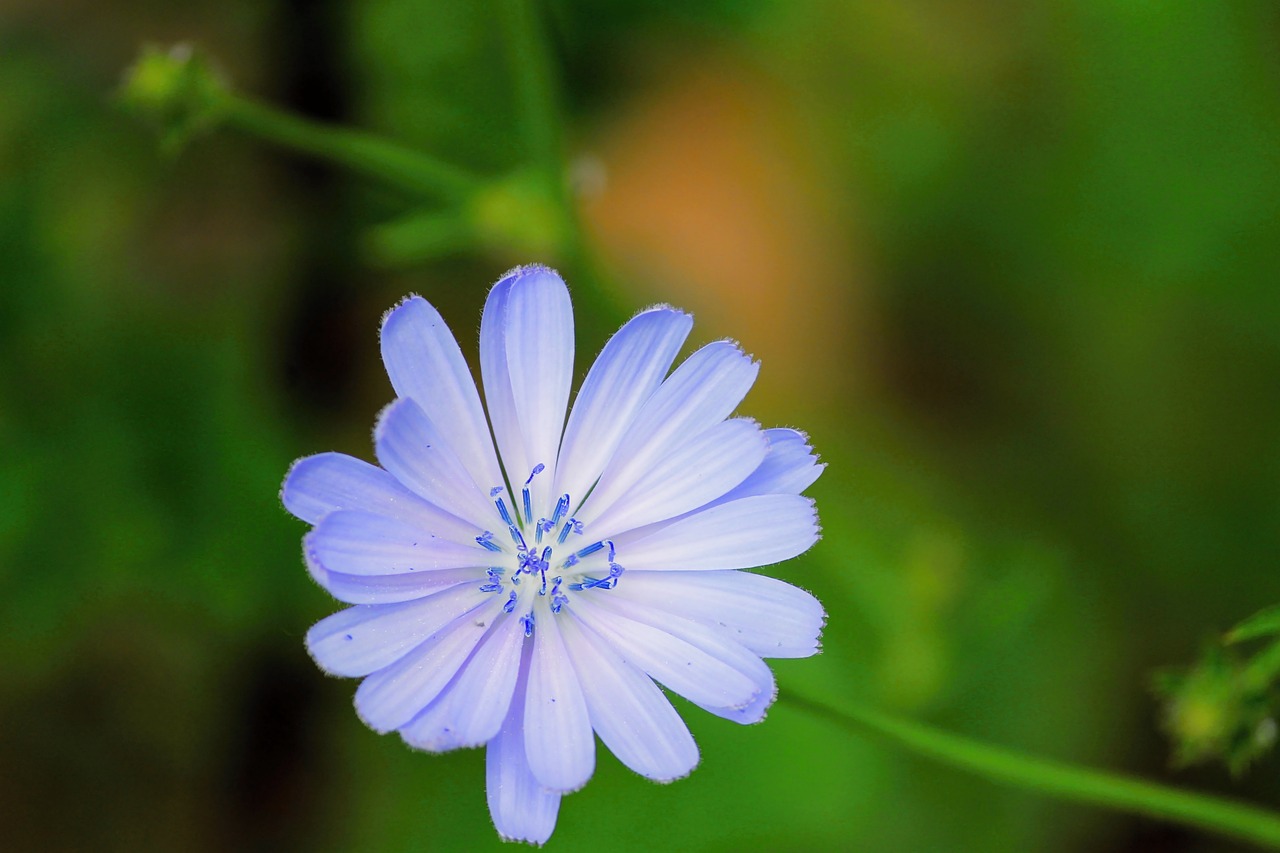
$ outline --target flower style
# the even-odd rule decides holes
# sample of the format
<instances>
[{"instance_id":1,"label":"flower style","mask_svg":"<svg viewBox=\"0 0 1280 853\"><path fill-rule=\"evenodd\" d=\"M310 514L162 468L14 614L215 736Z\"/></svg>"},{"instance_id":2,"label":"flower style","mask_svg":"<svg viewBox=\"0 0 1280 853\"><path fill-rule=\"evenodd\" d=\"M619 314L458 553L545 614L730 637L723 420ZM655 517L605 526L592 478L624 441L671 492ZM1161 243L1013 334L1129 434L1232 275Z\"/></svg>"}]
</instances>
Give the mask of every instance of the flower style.
<instances>
[{"instance_id":1,"label":"flower style","mask_svg":"<svg viewBox=\"0 0 1280 853\"><path fill-rule=\"evenodd\" d=\"M592 365L566 421L573 369L574 335L570 296L560 276L543 266L526 266L507 273L489 293L480 328L480 360L488 417L458 345L434 307L411 296L384 317L381 352L397 399L382 412L374 434L379 468L344 454L326 453L301 459L290 469L281 494L287 510L315 527L304 539L305 564L317 582L349 607L315 624L305 641L318 666L333 675L363 678L354 698L358 715L377 732L397 731L410 746L431 751L487 745L487 800L498 831L505 839L543 843L553 832L561 796L582 787L594 772L595 733L626 766L655 781L687 776L700 757L688 729L656 683L721 717L745 724L760 721L777 693L765 657L805 657L817 652L824 611L812 595L775 579L738 570L776 563L805 552L819 537L813 502L800 494L822 471L801 433L729 417L754 382L759 367L731 341L711 342L667 374L692 327L692 317L665 305L642 311L615 334Z\"/></svg>"}]
</instances>

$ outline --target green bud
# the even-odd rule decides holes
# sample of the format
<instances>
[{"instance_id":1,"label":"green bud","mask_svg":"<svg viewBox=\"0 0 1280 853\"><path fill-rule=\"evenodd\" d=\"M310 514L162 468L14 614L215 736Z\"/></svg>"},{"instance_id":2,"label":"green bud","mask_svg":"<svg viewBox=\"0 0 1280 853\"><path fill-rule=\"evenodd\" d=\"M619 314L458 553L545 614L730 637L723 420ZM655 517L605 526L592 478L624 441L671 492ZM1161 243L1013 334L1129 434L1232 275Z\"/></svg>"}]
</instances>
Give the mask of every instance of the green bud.
<instances>
[{"instance_id":1,"label":"green bud","mask_svg":"<svg viewBox=\"0 0 1280 853\"><path fill-rule=\"evenodd\" d=\"M573 227L564 218L553 191L538 172L518 172L505 179L482 188L468 204L467 214L473 229L482 244L510 250L529 257L562 258Z\"/></svg>"},{"instance_id":2,"label":"green bud","mask_svg":"<svg viewBox=\"0 0 1280 853\"><path fill-rule=\"evenodd\" d=\"M1223 762L1234 775L1239 775L1252 763L1270 750L1276 738L1277 694L1269 681L1259 679L1251 673L1252 662L1243 662L1236 653L1210 644L1196 664L1186 670L1168 670L1157 674L1154 691L1163 699L1163 726L1173 742L1173 763L1182 766L1218 760Z\"/></svg>"},{"instance_id":3,"label":"green bud","mask_svg":"<svg viewBox=\"0 0 1280 853\"><path fill-rule=\"evenodd\" d=\"M138 60L126 73L118 94L119 100L127 109L156 126L161 136L162 146L169 151L177 150L193 136L216 125L226 103L228 88L224 79L207 60L188 44L179 44L166 49L145 45Z\"/></svg>"}]
</instances>

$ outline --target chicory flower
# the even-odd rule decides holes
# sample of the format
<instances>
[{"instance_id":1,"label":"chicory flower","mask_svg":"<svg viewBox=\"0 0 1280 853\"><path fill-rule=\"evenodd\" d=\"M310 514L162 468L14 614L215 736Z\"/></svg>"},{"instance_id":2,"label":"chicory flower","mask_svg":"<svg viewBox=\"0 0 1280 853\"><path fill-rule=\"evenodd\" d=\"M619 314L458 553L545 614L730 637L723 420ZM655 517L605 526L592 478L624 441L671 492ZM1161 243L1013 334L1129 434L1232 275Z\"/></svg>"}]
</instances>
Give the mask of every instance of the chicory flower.
<instances>
[{"instance_id":1,"label":"chicory flower","mask_svg":"<svg viewBox=\"0 0 1280 853\"><path fill-rule=\"evenodd\" d=\"M430 303L412 296L386 315L382 330L382 355L397 398L381 415L374 435L378 466L329 452L299 460L286 477L281 497L288 511L315 527L304 539L305 564L317 582L348 607L313 626L306 646L323 671L363 679L354 699L359 716L377 732L397 731L410 746L433 752L486 745L488 802L498 832L506 839L543 843L554 829L561 796L583 787L594 771L595 735L634 772L663 783L689 774L700 758L693 737L658 685L719 716L741 723L759 722L777 693L766 658L815 654L825 613L813 595L775 579L743 570L785 561L807 550L819 537L813 502L801 494L822 472L803 434L731 416L753 383L759 367L731 341L708 343L667 375L692 326L691 316L664 305L639 312L614 335L593 364L567 416L574 359L574 329L570 296L560 276L543 266L526 266L504 275L488 296L479 333L484 405L453 335Z\"/></svg>"}]
</instances>

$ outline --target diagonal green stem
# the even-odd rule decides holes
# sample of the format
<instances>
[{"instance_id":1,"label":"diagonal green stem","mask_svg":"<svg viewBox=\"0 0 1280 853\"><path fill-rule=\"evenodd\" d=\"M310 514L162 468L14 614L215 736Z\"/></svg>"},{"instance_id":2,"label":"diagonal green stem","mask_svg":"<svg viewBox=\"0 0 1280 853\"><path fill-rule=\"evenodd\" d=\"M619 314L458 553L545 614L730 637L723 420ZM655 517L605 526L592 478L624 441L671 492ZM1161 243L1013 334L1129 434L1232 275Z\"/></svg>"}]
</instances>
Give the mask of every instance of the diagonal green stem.
<instances>
[{"instance_id":1,"label":"diagonal green stem","mask_svg":"<svg viewBox=\"0 0 1280 853\"><path fill-rule=\"evenodd\" d=\"M331 161L423 196L457 202L471 197L481 184L477 179L466 172L423 153L385 140L377 136L314 122L239 96L229 95L219 106L219 117L225 125L319 159Z\"/></svg>"},{"instance_id":2,"label":"diagonal green stem","mask_svg":"<svg viewBox=\"0 0 1280 853\"><path fill-rule=\"evenodd\" d=\"M1237 801L1184 791L1107 772L1086 769L1053 760L1036 758L945 732L855 705L839 710L792 693L784 695L784 702L849 730L863 734L871 734L923 756L970 772L985 778L1058 798L1116 810L1137 813L1227 835L1266 847L1280 850L1280 814Z\"/></svg>"}]
</instances>

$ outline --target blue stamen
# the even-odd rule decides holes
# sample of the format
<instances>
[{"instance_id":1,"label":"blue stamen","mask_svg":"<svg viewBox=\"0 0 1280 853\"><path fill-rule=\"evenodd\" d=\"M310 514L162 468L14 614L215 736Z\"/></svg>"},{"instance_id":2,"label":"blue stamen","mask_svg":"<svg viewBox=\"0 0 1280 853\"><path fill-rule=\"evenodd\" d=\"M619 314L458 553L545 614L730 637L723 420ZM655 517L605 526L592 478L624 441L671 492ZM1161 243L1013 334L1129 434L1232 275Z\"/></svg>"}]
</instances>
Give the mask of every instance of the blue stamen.
<instances>
[{"instance_id":1,"label":"blue stamen","mask_svg":"<svg viewBox=\"0 0 1280 853\"><path fill-rule=\"evenodd\" d=\"M541 543L544 531L544 526L546 519L540 519L536 526L535 537L535 544L539 544Z\"/></svg>"},{"instance_id":2,"label":"blue stamen","mask_svg":"<svg viewBox=\"0 0 1280 853\"><path fill-rule=\"evenodd\" d=\"M529 487L535 476L545 470L545 464L539 463L534 466L531 473L526 481L522 490L524 517L527 524L532 518L531 497Z\"/></svg>"},{"instance_id":3,"label":"blue stamen","mask_svg":"<svg viewBox=\"0 0 1280 853\"><path fill-rule=\"evenodd\" d=\"M596 542L576 552L576 556L580 557L580 558L588 556L604 548L604 543L599 541Z\"/></svg>"},{"instance_id":4,"label":"blue stamen","mask_svg":"<svg viewBox=\"0 0 1280 853\"><path fill-rule=\"evenodd\" d=\"M522 617L526 637L532 636L535 621L532 612L531 612Z\"/></svg>"},{"instance_id":5,"label":"blue stamen","mask_svg":"<svg viewBox=\"0 0 1280 853\"><path fill-rule=\"evenodd\" d=\"M509 531L514 542L515 542L519 551L527 551L527 547L524 539L517 527L514 524L509 527Z\"/></svg>"},{"instance_id":6,"label":"blue stamen","mask_svg":"<svg viewBox=\"0 0 1280 853\"><path fill-rule=\"evenodd\" d=\"M558 540L558 544L563 544L565 541L572 527L571 523L566 522L559 535Z\"/></svg>"},{"instance_id":7,"label":"blue stamen","mask_svg":"<svg viewBox=\"0 0 1280 853\"><path fill-rule=\"evenodd\" d=\"M484 584L479 588L481 592L497 592L501 591L502 587L501 583L492 580L489 582Z\"/></svg>"},{"instance_id":8,"label":"blue stamen","mask_svg":"<svg viewBox=\"0 0 1280 853\"><path fill-rule=\"evenodd\" d=\"M501 486L496 486L490 489L490 498L496 498L505 488Z\"/></svg>"},{"instance_id":9,"label":"blue stamen","mask_svg":"<svg viewBox=\"0 0 1280 853\"><path fill-rule=\"evenodd\" d=\"M615 561L616 555L615 547L613 541L609 539L606 543L608 547L608 560L611 564Z\"/></svg>"},{"instance_id":10,"label":"blue stamen","mask_svg":"<svg viewBox=\"0 0 1280 853\"><path fill-rule=\"evenodd\" d=\"M510 613L515 609L517 598L517 592L512 591L506 603L504 604L503 609L505 612Z\"/></svg>"},{"instance_id":11,"label":"blue stamen","mask_svg":"<svg viewBox=\"0 0 1280 853\"><path fill-rule=\"evenodd\" d=\"M568 508L570 499L567 493L559 498L548 529L554 528Z\"/></svg>"},{"instance_id":12,"label":"blue stamen","mask_svg":"<svg viewBox=\"0 0 1280 853\"><path fill-rule=\"evenodd\" d=\"M563 564L563 568L569 568L575 565L579 562L579 558L576 554L572 554L566 558Z\"/></svg>"},{"instance_id":13,"label":"blue stamen","mask_svg":"<svg viewBox=\"0 0 1280 853\"><path fill-rule=\"evenodd\" d=\"M502 548L492 541L494 537L493 533L485 530L481 536L477 536L475 541L482 546L491 551L497 552L501 552Z\"/></svg>"},{"instance_id":14,"label":"blue stamen","mask_svg":"<svg viewBox=\"0 0 1280 853\"><path fill-rule=\"evenodd\" d=\"M499 498L494 502L504 522L508 524L509 527L514 527L514 523L503 499Z\"/></svg>"}]
</instances>

